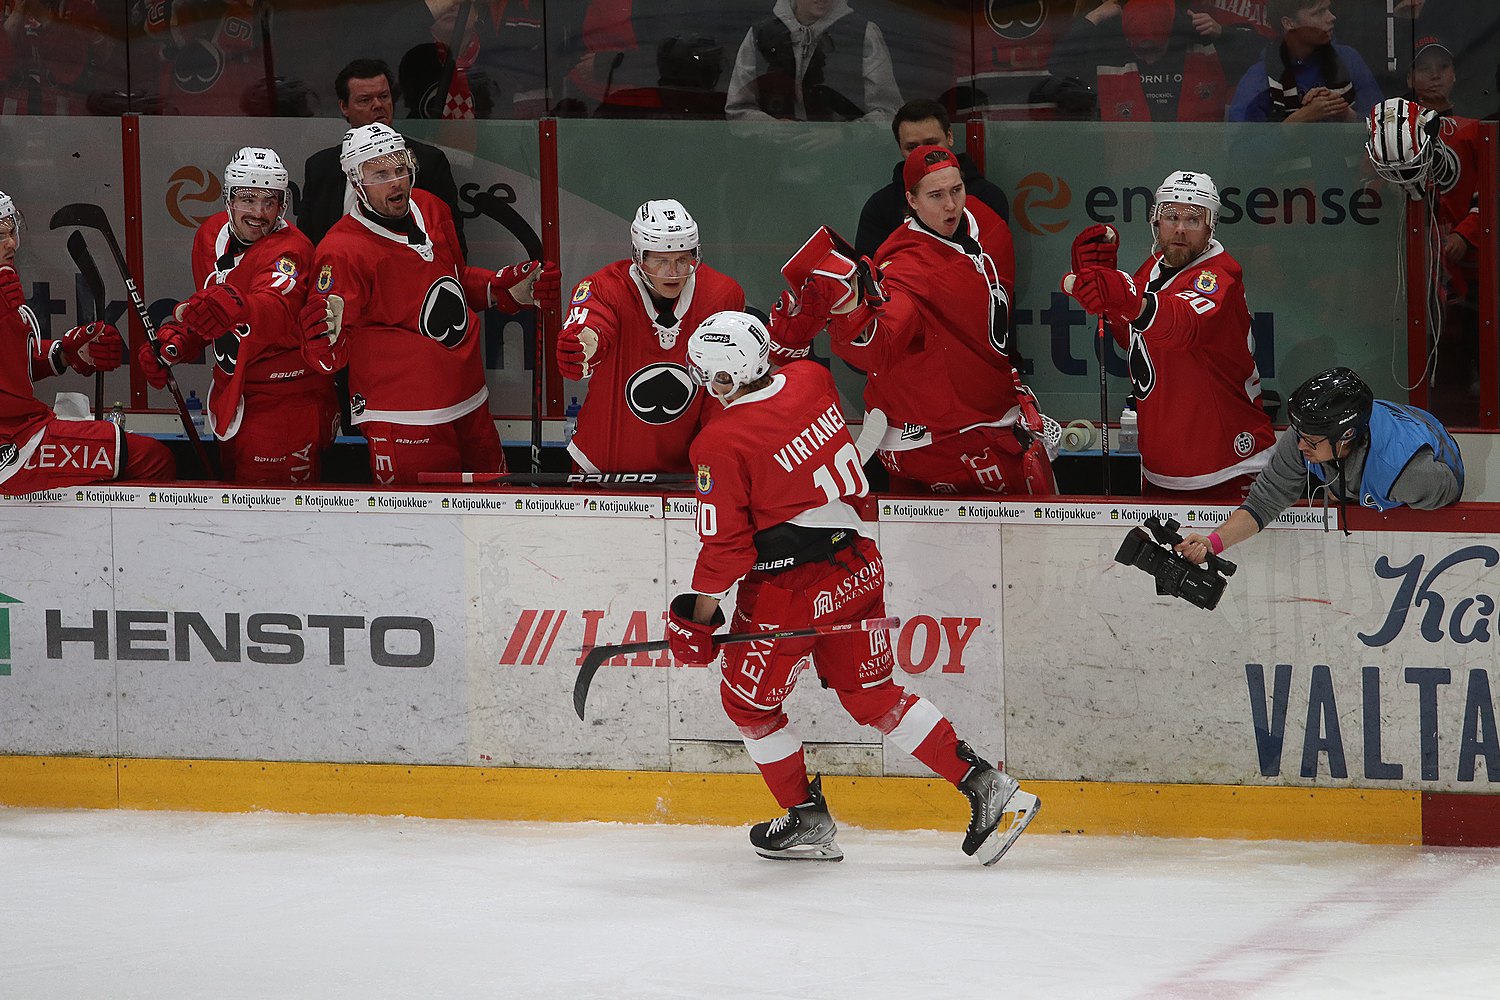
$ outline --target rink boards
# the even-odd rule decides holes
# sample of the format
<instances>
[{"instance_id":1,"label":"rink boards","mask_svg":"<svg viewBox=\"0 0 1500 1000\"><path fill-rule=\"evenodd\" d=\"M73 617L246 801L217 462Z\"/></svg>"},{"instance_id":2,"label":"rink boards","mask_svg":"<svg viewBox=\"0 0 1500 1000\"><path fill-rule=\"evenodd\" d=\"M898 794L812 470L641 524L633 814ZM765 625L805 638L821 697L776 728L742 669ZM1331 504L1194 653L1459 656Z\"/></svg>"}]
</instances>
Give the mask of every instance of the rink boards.
<instances>
[{"instance_id":1,"label":"rink boards","mask_svg":"<svg viewBox=\"0 0 1500 1000\"><path fill-rule=\"evenodd\" d=\"M573 714L570 691L584 645L660 638L666 601L688 588L697 547L692 499L637 495L89 487L0 503L8 556L0 585L0 802L735 822L764 811L767 798L719 704L715 671L678 665L665 653L639 654L605 666L593 684L585 723ZM1353 535L1324 530L1322 509L1294 508L1278 526L1228 553L1241 564L1216 612L1155 595L1150 576L1112 560L1126 530L1154 511L1193 525L1218 523L1229 510L1092 501L1027 503L881 499L879 537L887 568L898 681L941 706L964 737L1045 793L1047 829L1444 843L1500 843L1495 649L1499 520L1486 504L1431 514L1353 512ZM872 731L854 726L808 675L788 706L815 767L841 786L841 813L869 826L962 826L964 801Z\"/></svg>"}]
</instances>

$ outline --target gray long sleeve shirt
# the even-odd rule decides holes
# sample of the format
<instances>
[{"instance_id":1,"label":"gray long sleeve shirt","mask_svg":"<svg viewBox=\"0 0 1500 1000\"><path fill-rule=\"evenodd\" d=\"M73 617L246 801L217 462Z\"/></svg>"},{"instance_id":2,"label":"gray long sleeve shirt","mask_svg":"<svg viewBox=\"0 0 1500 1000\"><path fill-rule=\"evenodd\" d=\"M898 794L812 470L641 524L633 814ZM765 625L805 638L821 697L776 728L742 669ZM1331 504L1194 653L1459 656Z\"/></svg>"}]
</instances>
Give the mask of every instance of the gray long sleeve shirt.
<instances>
[{"instance_id":1,"label":"gray long sleeve shirt","mask_svg":"<svg viewBox=\"0 0 1500 1000\"><path fill-rule=\"evenodd\" d=\"M1296 432L1289 428L1280 434L1266 468L1259 474L1241 507L1253 517L1261 529L1276 519L1284 509L1305 495L1309 473L1298 449ZM1461 487L1453 470L1436 458L1431 448L1421 447L1397 477L1390 489L1390 498L1415 509L1435 509L1460 500ZM1332 496L1357 505L1360 501L1359 490L1369 446L1366 438L1343 460L1346 495L1339 492L1339 470L1331 463L1321 463L1322 474Z\"/></svg>"}]
</instances>

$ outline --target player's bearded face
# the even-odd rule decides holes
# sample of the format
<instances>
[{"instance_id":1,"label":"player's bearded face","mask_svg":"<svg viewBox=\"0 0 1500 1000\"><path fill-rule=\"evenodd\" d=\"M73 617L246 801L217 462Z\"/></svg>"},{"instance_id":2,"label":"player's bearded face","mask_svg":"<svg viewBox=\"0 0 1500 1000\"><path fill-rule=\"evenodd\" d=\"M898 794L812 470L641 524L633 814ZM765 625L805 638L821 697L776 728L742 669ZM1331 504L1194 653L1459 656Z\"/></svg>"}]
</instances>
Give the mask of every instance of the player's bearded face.
<instances>
[{"instance_id":1,"label":"player's bearded face","mask_svg":"<svg viewBox=\"0 0 1500 1000\"><path fill-rule=\"evenodd\" d=\"M1211 231L1207 222L1207 211L1200 206L1176 204L1164 204L1154 224L1157 241L1167 265L1173 267L1182 267L1200 255L1206 248L1211 237Z\"/></svg>"},{"instance_id":2,"label":"player's bearded face","mask_svg":"<svg viewBox=\"0 0 1500 1000\"><path fill-rule=\"evenodd\" d=\"M908 206L912 214L926 227L944 237L951 237L956 231L962 219L966 196L966 191L959 169L950 166L934 171L922 178L915 190L907 193Z\"/></svg>"},{"instance_id":3,"label":"player's bearded face","mask_svg":"<svg viewBox=\"0 0 1500 1000\"><path fill-rule=\"evenodd\" d=\"M409 211L412 176L409 154L403 152L387 154L373 158L361 164L362 186L370 207L379 214L392 218L403 216Z\"/></svg>"},{"instance_id":4,"label":"player's bearded face","mask_svg":"<svg viewBox=\"0 0 1500 1000\"><path fill-rule=\"evenodd\" d=\"M253 243L273 230L280 216L283 204L281 192L269 189L239 188L234 191L229 200L230 221L235 234L242 242Z\"/></svg>"}]
</instances>

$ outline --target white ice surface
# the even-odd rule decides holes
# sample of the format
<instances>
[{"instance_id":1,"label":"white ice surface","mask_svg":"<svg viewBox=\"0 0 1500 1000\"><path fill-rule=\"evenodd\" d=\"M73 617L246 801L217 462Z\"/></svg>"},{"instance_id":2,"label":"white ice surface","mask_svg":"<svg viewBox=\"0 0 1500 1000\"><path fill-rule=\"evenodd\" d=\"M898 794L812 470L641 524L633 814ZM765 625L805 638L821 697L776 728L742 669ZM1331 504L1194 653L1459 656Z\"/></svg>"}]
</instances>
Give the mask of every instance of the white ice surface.
<instances>
[{"instance_id":1,"label":"white ice surface","mask_svg":"<svg viewBox=\"0 0 1500 1000\"><path fill-rule=\"evenodd\" d=\"M842 864L769 862L751 854L742 829L716 827L529 824L408 819L0 809L0 999L9 1000L400 998L555 1000L591 998L772 998L874 1000L897 998L1486 998L1500 997L1500 851L1025 835L999 866L984 870L959 853L957 833L841 830Z\"/></svg>"}]
</instances>

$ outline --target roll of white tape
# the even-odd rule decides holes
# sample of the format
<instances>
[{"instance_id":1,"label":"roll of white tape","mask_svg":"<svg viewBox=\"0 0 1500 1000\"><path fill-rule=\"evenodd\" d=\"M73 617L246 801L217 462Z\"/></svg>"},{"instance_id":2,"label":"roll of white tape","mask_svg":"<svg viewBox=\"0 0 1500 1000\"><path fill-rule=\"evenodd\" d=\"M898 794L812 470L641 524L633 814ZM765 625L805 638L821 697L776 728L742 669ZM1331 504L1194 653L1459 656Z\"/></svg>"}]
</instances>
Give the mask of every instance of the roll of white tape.
<instances>
[{"instance_id":1,"label":"roll of white tape","mask_svg":"<svg viewBox=\"0 0 1500 1000\"><path fill-rule=\"evenodd\" d=\"M1073 452L1079 452L1088 450L1095 446L1096 432L1094 425L1086 420L1079 419L1071 422L1064 428L1061 444L1063 450Z\"/></svg>"}]
</instances>

